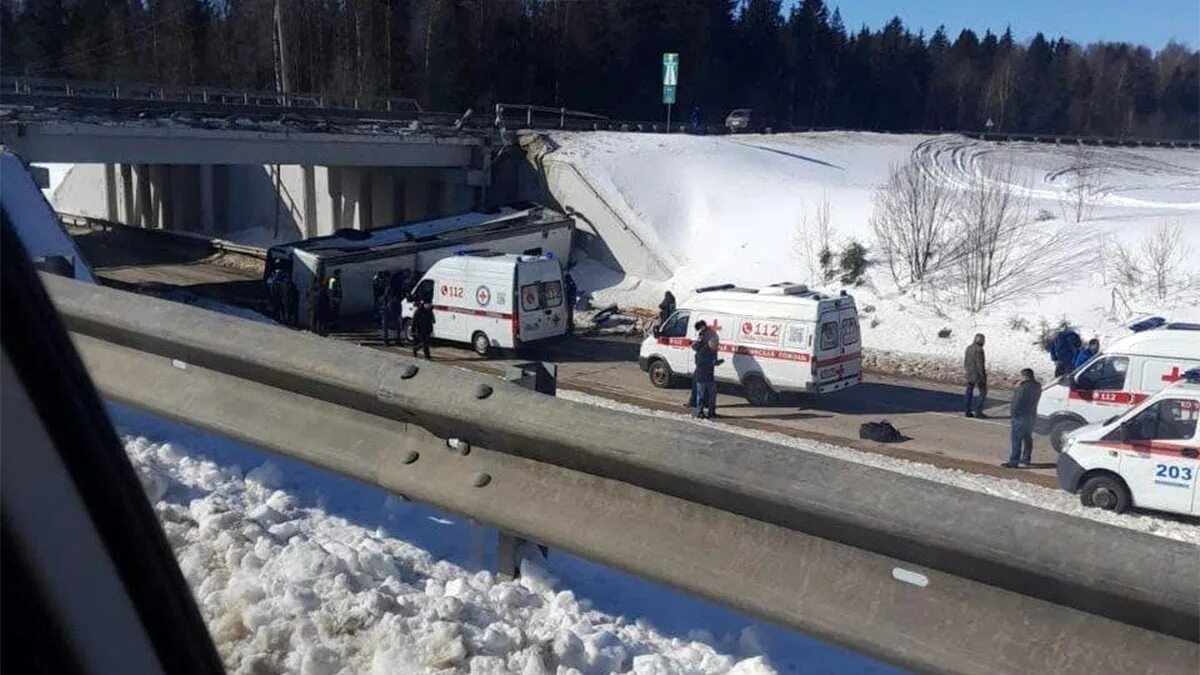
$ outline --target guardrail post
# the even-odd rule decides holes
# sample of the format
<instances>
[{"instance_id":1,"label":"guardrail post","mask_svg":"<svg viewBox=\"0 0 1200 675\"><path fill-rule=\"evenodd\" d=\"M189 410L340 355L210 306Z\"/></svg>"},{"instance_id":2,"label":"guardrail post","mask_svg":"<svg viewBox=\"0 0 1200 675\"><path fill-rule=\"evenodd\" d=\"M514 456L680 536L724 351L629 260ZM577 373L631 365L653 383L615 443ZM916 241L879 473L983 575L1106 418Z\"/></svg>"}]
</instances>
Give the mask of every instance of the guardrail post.
<instances>
[{"instance_id":1,"label":"guardrail post","mask_svg":"<svg viewBox=\"0 0 1200 675\"><path fill-rule=\"evenodd\" d=\"M527 115L526 128L532 128L532 106L527 106Z\"/></svg>"},{"instance_id":2,"label":"guardrail post","mask_svg":"<svg viewBox=\"0 0 1200 675\"><path fill-rule=\"evenodd\" d=\"M560 108L560 129L565 128L565 108Z\"/></svg>"},{"instance_id":3,"label":"guardrail post","mask_svg":"<svg viewBox=\"0 0 1200 675\"><path fill-rule=\"evenodd\" d=\"M548 556L548 547L500 530L498 534L496 554L496 571L499 578L509 580L517 578L520 572L520 564L524 552L528 551L531 544L535 544L544 559ZM556 396L557 364L538 362L527 362L512 365L507 368L504 375L505 380L550 396Z\"/></svg>"}]
</instances>

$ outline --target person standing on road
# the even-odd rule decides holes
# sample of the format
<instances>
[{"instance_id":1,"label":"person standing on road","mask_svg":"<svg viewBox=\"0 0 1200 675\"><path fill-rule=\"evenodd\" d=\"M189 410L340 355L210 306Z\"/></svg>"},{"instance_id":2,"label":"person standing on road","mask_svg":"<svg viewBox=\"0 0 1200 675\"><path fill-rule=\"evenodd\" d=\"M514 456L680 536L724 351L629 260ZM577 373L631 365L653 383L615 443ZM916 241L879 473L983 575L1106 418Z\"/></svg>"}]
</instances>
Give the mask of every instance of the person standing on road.
<instances>
[{"instance_id":1,"label":"person standing on road","mask_svg":"<svg viewBox=\"0 0 1200 675\"><path fill-rule=\"evenodd\" d=\"M670 291L666 291L663 298L658 307L660 311L659 316L659 326L663 326L676 308L676 299Z\"/></svg>"},{"instance_id":2,"label":"person standing on road","mask_svg":"<svg viewBox=\"0 0 1200 675\"><path fill-rule=\"evenodd\" d=\"M328 305L329 311L328 322L331 327L338 328L340 324L340 307L342 299L342 286L341 273L340 269L335 269L332 274L328 282Z\"/></svg>"},{"instance_id":3,"label":"person standing on road","mask_svg":"<svg viewBox=\"0 0 1200 675\"><path fill-rule=\"evenodd\" d=\"M298 328L299 324L298 310L299 298L299 291L297 285L289 274L284 281L284 324Z\"/></svg>"},{"instance_id":4,"label":"person standing on road","mask_svg":"<svg viewBox=\"0 0 1200 675\"><path fill-rule=\"evenodd\" d=\"M567 330L568 334L574 334L574 313L576 304L578 300L578 291L576 283L570 274L564 275L564 286L567 314Z\"/></svg>"},{"instance_id":5,"label":"person standing on road","mask_svg":"<svg viewBox=\"0 0 1200 675\"><path fill-rule=\"evenodd\" d=\"M695 410L695 417L703 419L711 419L716 417L716 395L715 370L717 359L717 353L712 344L709 333L712 333L704 321L698 321L695 325L697 336L692 345L694 354L693 389L693 398Z\"/></svg>"},{"instance_id":6,"label":"person standing on road","mask_svg":"<svg viewBox=\"0 0 1200 675\"><path fill-rule=\"evenodd\" d=\"M1050 344L1050 356L1055 365L1055 377L1059 377L1069 372L1073 369L1076 355L1081 346L1081 339L1076 331L1070 328L1064 328L1055 335Z\"/></svg>"},{"instance_id":7,"label":"person standing on road","mask_svg":"<svg viewBox=\"0 0 1200 675\"><path fill-rule=\"evenodd\" d=\"M314 279L309 289L308 299L309 325L311 331L322 336L326 334L326 322L328 299L327 283L323 276Z\"/></svg>"},{"instance_id":8,"label":"person standing on road","mask_svg":"<svg viewBox=\"0 0 1200 675\"><path fill-rule=\"evenodd\" d=\"M1097 338L1091 338L1086 347L1080 350L1075 356L1072 366L1072 371L1077 369L1083 365L1098 353L1100 348L1099 341Z\"/></svg>"},{"instance_id":9,"label":"person standing on road","mask_svg":"<svg viewBox=\"0 0 1200 675\"><path fill-rule=\"evenodd\" d=\"M972 343L966 348L964 356L964 370L966 383L965 396L965 416L982 418L985 416L983 412L987 393L987 377L984 348L985 336L980 333L975 335ZM978 399L975 398L975 389L978 389Z\"/></svg>"},{"instance_id":10,"label":"person standing on road","mask_svg":"<svg viewBox=\"0 0 1200 675\"><path fill-rule=\"evenodd\" d=\"M1022 380L1014 392L1011 404L1011 419L1010 438L1011 446L1009 460L1001 465L1008 468L1029 468L1031 461L1034 425L1041 393L1041 385L1034 377L1033 370L1026 368L1021 371Z\"/></svg>"},{"instance_id":11,"label":"person standing on road","mask_svg":"<svg viewBox=\"0 0 1200 675\"><path fill-rule=\"evenodd\" d=\"M412 320L414 338L413 353L414 358L418 356L418 351L423 351L426 360L431 360L430 347L430 342L435 322L433 310L429 302L421 299L414 313Z\"/></svg>"},{"instance_id":12,"label":"person standing on road","mask_svg":"<svg viewBox=\"0 0 1200 675\"><path fill-rule=\"evenodd\" d=\"M384 288L380 303L379 311L383 346L390 346L389 329L392 325L397 327L397 344L403 344L402 298L389 286Z\"/></svg>"}]
</instances>

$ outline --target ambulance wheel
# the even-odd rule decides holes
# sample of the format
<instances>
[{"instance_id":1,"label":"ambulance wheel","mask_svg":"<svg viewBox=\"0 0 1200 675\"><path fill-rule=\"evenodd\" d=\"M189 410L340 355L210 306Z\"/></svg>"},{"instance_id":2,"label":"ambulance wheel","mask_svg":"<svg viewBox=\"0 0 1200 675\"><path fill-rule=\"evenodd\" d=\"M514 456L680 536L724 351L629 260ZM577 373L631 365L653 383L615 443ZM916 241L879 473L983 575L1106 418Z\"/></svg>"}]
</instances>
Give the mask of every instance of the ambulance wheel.
<instances>
[{"instance_id":1,"label":"ambulance wheel","mask_svg":"<svg viewBox=\"0 0 1200 675\"><path fill-rule=\"evenodd\" d=\"M1093 506L1101 509L1122 513L1129 508L1131 500L1130 494L1124 483L1114 476L1108 475L1096 475L1085 481L1080 491L1080 501L1083 506Z\"/></svg>"},{"instance_id":2,"label":"ambulance wheel","mask_svg":"<svg viewBox=\"0 0 1200 675\"><path fill-rule=\"evenodd\" d=\"M743 382L744 395L748 402L754 406L767 406L775 403L778 399L778 394L773 390L762 376L758 375L750 375Z\"/></svg>"},{"instance_id":3,"label":"ambulance wheel","mask_svg":"<svg viewBox=\"0 0 1200 675\"><path fill-rule=\"evenodd\" d=\"M669 366L663 359L656 359L650 362L647 370L650 381L655 388L668 389L675 385L676 379Z\"/></svg>"},{"instance_id":4,"label":"ambulance wheel","mask_svg":"<svg viewBox=\"0 0 1200 675\"><path fill-rule=\"evenodd\" d=\"M411 345L416 343L412 320L408 319L403 319L402 321L401 330L404 336L406 342Z\"/></svg>"},{"instance_id":5,"label":"ambulance wheel","mask_svg":"<svg viewBox=\"0 0 1200 675\"><path fill-rule=\"evenodd\" d=\"M472 337L471 345L474 351L481 357L489 357L492 353L492 347L491 342L487 335L481 331L477 331Z\"/></svg>"},{"instance_id":6,"label":"ambulance wheel","mask_svg":"<svg viewBox=\"0 0 1200 675\"><path fill-rule=\"evenodd\" d=\"M1049 433L1051 443L1054 450L1061 453L1065 445L1065 436L1084 425L1073 419L1062 419L1052 424Z\"/></svg>"}]
</instances>

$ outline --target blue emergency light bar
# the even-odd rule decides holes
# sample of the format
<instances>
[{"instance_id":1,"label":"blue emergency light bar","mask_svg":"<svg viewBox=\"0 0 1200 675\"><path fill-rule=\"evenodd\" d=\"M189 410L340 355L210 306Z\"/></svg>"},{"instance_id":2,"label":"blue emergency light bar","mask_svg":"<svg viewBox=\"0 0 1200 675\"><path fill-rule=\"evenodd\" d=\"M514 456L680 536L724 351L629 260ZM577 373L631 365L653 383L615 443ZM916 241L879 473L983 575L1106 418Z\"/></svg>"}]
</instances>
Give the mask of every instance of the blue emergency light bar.
<instances>
[{"instance_id":1,"label":"blue emergency light bar","mask_svg":"<svg viewBox=\"0 0 1200 675\"><path fill-rule=\"evenodd\" d=\"M1193 368L1183 373L1182 378L1186 381L1193 384L1200 384L1200 367Z\"/></svg>"},{"instance_id":2,"label":"blue emergency light bar","mask_svg":"<svg viewBox=\"0 0 1200 675\"><path fill-rule=\"evenodd\" d=\"M1134 332L1140 332L1153 329L1158 328L1166 324L1166 319L1162 317L1149 317L1130 325L1129 329Z\"/></svg>"}]
</instances>

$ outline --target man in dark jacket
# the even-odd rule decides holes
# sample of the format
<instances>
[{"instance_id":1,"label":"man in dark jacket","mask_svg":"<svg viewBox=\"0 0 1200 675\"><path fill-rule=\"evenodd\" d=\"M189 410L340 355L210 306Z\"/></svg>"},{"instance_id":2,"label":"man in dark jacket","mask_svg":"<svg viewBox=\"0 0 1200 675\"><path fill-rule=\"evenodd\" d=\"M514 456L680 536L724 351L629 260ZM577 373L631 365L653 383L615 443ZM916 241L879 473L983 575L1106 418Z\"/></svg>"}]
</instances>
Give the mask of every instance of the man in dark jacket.
<instances>
[{"instance_id":1,"label":"man in dark jacket","mask_svg":"<svg viewBox=\"0 0 1200 675\"><path fill-rule=\"evenodd\" d=\"M984 349L985 339L984 334L976 334L972 343L966 348L964 356L964 368L966 384L965 395L965 417L985 417L983 410L987 393L987 376ZM978 399L975 398L975 389L978 389Z\"/></svg>"},{"instance_id":2,"label":"man in dark jacket","mask_svg":"<svg viewBox=\"0 0 1200 675\"><path fill-rule=\"evenodd\" d=\"M694 353L693 389L696 412L695 416L699 418L711 419L716 417L716 396L715 369L717 362L717 353L708 335L706 322L698 321L695 325L697 336L692 345Z\"/></svg>"},{"instance_id":3,"label":"man in dark jacket","mask_svg":"<svg viewBox=\"0 0 1200 675\"><path fill-rule=\"evenodd\" d=\"M298 307L299 305L299 288L289 275L285 280L284 285L284 299L285 323L290 326L299 327Z\"/></svg>"},{"instance_id":4,"label":"man in dark jacket","mask_svg":"<svg viewBox=\"0 0 1200 675\"><path fill-rule=\"evenodd\" d=\"M383 346L390 346L389 329L393 326L397 327L397 343L402 345L403 337L402 298L395 293L391 287L385 285L382 296L379 301L379 311Z\"/></svg>"},{"instance_id":5,"label":"man in dark jacket","mask_svg":"<svg viewBox=\"0 0 1200 675\"><path fill-rule=\"evenodd\" d=\"M328 299L327 282L323 277L315 278L309 289L308 298L309 328L317 335L326 335L326 318L328 314Z\"/></svg>"},{"instance_id":6,"label":"man in dark jacket","mask_svg":"<svg viewBox=\"0 0 1200 675\"><path fill-rule=\"evenodd\" d=\"M575 306L578 300L578 291L576 283L570 274L565 274L563 281L567 315L567 328L568 334L574 334L574 316Z\"/></svg>"},{"instance_id":7,"label":"man in dark jacket","mask_svg":"<svg viewBox=\"0 0 1200 675\"><path fill-rule=\"evenodd\" d=\"M665 325L667 320L676 308L676 299L670 291L665 291L663 299L658 306L660 311L659 316L659 326Z\"/></svg>"},{"instance_id":8,"label":"man in dark jacket","mask_svg":"<svg viewBox=\"0 0 1200 675\"><path fill-rule=\"evenodd\" d=\"M429 345L435 323L435 319L432 307L428 301L421 300L414 312L412 320L414 339L413 356L417 357L419 351L423 351L425 358L431 361L430 349Z\"/></svg>"},{"instance_id":9,"label":"man in dark jacket","mask_svg":"<svg viewBox=\"0 0 1200 675\"><path fill-rule=\"evenodd\" d=\"M1022 380L1014 392L1011 405L1011 427L1010 432L1011 446L1009 460L1001 465L1008 468L1026 468L1030 466L1033 443L1032 435L1041 393L1041 385L1034 377L1033 370L1026 368L1021 371Z\"/></svg>"}]
</instances>

